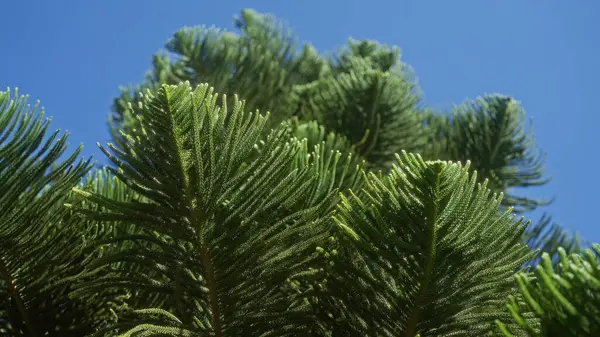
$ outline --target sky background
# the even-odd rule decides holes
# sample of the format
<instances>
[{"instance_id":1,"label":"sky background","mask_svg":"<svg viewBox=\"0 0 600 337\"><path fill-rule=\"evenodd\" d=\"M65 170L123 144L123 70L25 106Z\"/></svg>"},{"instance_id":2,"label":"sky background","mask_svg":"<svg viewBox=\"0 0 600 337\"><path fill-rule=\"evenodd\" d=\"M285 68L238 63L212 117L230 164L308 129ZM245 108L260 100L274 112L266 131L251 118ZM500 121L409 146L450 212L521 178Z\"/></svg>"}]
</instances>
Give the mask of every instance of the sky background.
<instances>
[{"instance_id":1,"label":"sky background","mask_svg":"<svg viewBox=\"0 0 600 337\"><path fill-rule=\"evenodd\" d=\"M544 210L550 212L555 221L581 234L586 240L600 242L600 228L596 212L599 205L600 137L596 84L600 76L600 21L596 19L600 9L600 1L469 0L437 1L415 0L387 0L353 1L349 0L257 1L159 1L155 0L49 1L5 1L1 5L0 88L19 88L21 94L29 94L31 102L40 99L48 115L53 116L52 129L69 130L72 149L82 142L85 146L84 154L104 160L95 145L96 141L103 143L109 140L106 123L112 101L121 85L140 83L150 66L151 58L175 31L185 25L212 25L233 30L232 18L243 8L253 8L260 12L269 12L288 22L301 40L310 42L321 52L331 51L344 45L348 37L373 40L401 47L403 61L414 68L427 105L442 109L486 93L501 93L519 100L529 116L534 118L533 128L538 144L547 155L547 170L554 180L544 187L528 189L527 194L540 197L557 197L553 204L530 215L535 222Z\"/></svg>"}]
</instances>

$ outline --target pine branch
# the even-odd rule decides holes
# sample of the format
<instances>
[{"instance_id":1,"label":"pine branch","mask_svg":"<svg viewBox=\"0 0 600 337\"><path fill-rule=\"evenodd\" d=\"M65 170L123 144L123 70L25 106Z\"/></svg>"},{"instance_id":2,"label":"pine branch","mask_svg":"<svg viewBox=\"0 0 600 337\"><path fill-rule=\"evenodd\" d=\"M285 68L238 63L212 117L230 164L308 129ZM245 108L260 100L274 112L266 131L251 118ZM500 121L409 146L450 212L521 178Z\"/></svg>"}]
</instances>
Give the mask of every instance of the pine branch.
<instances>
[{"instance_id":1,"label":"pine branch","mask_svg":"<svg viewBox=\"0 0 600 337\"><path fill-rule=\"evenodd\" d=\"M266 132L288 118L294 110L292 96L294 85L307 83L318 78L325 63L310 45L304 45L300 52L296 50L298 46L297 40L285 23L270 15L260 14L252 10L242 10L241 15L234 23L241 33L237 34L207 26L185 27L177 31L165 45L165 53L154 55L152 68L142 85L122 89L121 95L114 100L112 122L114 129L129 132L128 124L135 122L127 118L127 104L140 102L139 97L135 97L135 93L142 92L146 89L155 90L162 84L176 84L187 81L194 85L209 82L217 91L229 96L228 105L235 105L234 94L245 98L245 106L249 110L273 111ZM119 135L115 134L112 139L118 139Z\"/></svg>"},{"instance_id":2,"label":"pine branch","mask_svg":"<svg viewBox=\"0 0 600 337\"><path fill-rule=\"evenodd\" d=\"M106 308L105 303L92 300L87 302L70 299L69 294L72 284L78 282L76 275L82 270L77 262L84 258L85 241L89 234L79 219L62 205L70 199L70 189L78 183L91 166L90 160L76 160L81 148L66 157L62 162L57 162L65 153L67 145L67 133L59 137L58 131L46 136L50 121L44 118L43 111L38 111L38 104L32 107L28 106L26 95L12 100L10 91L0 92L0 290L0 332L12 336L79 336L92 331L107 318L102 312ZM64 283L66 278L74 278L72 282Z\"/></svg>"},{"instance_id":3,"label":"pine branch","mask_svg":"<svg viewBox=\"0 0 600 337\"><path fill-rule=\"evenodd\" d=\"M497 321L498 326L505 336L509 337L517 335L542 337L565 336L595 336L600 334L600 298L597 294L600 289L600 245L594 244L591 249L586 249L580 254L567 254L563 247L558 248L559 264L554 267L549 253L542 254L542 263L536 266L534 278L522 273L516 276L521 297L510 297L508 305L512 318L521 329L509 328L504 324L509 320Z\"/></svg>"},{"instance_id":4,"label":"pine branch","mask_svg":"<svg viewBox=\"0 0 600 337\"><path fill-rule=\"evenodd\" d=\"M492 330L494 319L507 316L503 308L504 298L511 293L512 277L532 255L524 244L520 243L520 236L526 226L521 219L515 222L509 213L498 214L501 196L490 196L486 184L477 185L477 174L469 175L467 166L443 162L425 162L418 156L404 154L387 177L378 177L371 173L361 198L353 195L343 199L335 218L340 230L339 245L329 253L335 264L330 270L333 276L329 278L327 288L344 299L340 302L331 302L330 310L340 317L348 317L341 327L353 335L378 336L406 335L465 336L481 336Z\"/></svg>"},{"instance_id":5,"label":"pine branch","mask_svg":"<svg viewBox=\"0 0 600 337\"><path fill-rule=\"evenodd\" d=\"M489 179L489 188L496 193L504 192L505 196L502 204L506 207L514 207L516 213L520 213L532 210L540 206L550 204L551 200L537 200L518 196L512 193L509 189L544 185L549 181L544 172L544 156L536 147L534 139L530 130L525 130L525 114L516 101L502 95L486 95L473 101L468 101L454 109L451 118L447 118L445 122L437 118L431 120L430 130L436 134L435 140L445 147L437 152L445 159L464 162L469 159L472 163L472 168L480 173L480 179Z\"/></svg>"},{"instance_id":6,"label":"pine branch","mask_svg":"<svg viewBox=\"0 0 600 337\"><path fill-rule=\"evenodd\" d=\"M347 57L348 61L343 65L348 71L335 70L328 76L324 76L319 80L296 88L297 101L299 106L297 114L304 120L317 119L328 131L339 133L347 138L360 156L364 157L371 168L378 169L387 169L391 166L393 154L402 150L421 152L424 148L425 139L422 134L421 117L417 109L418 97L415 93L415 87L401 71L380 71L372 60L359 57Z\"/></svg>"},{"instance_id":7,"label":"pine branch","mask_svg":"<svg viewBox=\"0 0 600 337\"><path fill-rule=\"evenodd\" d=\"M146 200L142 202L123 202L81 190L77 192L108 211L80 210L94 220L119 221L140 230L140 235L124 236L123 240L149 243L152 247L137 246L125 251L105 255L87 265L88 270L110 265L116 273L90 279L79 291L92 293L101 288L128 288L131 292L142 291L168 297L160 309L173 313L181 323L163 322L162 327L184 328L193 335L237 336L242 335L298 335L321 329L312 318L312 309L305 301L309 289L296 286L288 281L297 276L310 285L309 267L316 247L328 237L325 221L335 203L338 188L348 183L334 176L340 154L306 153L306 142L290 139L284 129L272 133L261 146L259 155L253 161L247 162L266 122L263 116L243 113L243 104L238 101L230 112L223 97L222 106L216 105L217 97L206 84L192 90L188 83L177 86L164 86L156 93L147 92L136 114L140 124L139 132L124 135L131 151L125 152L110 144L104 151L118 169L108 168L114 175ZM136 318L135 328L129 322L115 328L143 331L148 334L159 333L142 318ZM125 261L140 268L138 273L118 266Z\"/></svg>"}]
</instances>

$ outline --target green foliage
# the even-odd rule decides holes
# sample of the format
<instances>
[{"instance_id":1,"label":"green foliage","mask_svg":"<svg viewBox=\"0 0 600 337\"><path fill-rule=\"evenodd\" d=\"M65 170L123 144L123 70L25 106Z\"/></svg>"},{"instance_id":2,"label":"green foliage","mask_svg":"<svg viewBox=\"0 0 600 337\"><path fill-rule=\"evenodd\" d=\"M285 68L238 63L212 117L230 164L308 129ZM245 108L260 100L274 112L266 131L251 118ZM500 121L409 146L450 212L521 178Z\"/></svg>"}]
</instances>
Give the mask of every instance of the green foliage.
<instances>
[{"instance_id":1,"label":"green foliage","mask_svg":"<svg viewBox=\"0 0 600 337\"><path fill-rule=\"evenodd\" d=\"M524 130L525 116L524 112L512 98L500 95L486 95L473 101L467 101L452 110L451 115L430 117L433 137L432 141L440 140L437 152L438 157L459 161L471 160L474 168L485 178L489 180L489 188L496 192L505 192L503 205L513 207L518 212L523 212L535 209L541 205L548 205L548 201L531 199L514 195L510 190L516 188L545 185L550 179L544 176L544 157L536 147L531 130Z\"/></svg>"},{"instance_id":2,"label":"green foliage","mask_svg":"<svg viewBox=\"0 0 600 337\"><path fill-rule=\"evenodd\" d=\"M82 336L106 319L102 314L110 305L106 302L86 302L69 299L68 294L73 285L58 282L63 278L72 276L81 271L79 264L85 257L83 250L85 246L86 232L78 218L61 205L69 198L71 190L90 168L90 161L76 161L80 148L59 163L55 163L66 150L67 135L56 131L45 137L50 123L38 109L38 105L31 107L27 104L27 96L20 96L15 90L15 99L11 99L10 91L0 92L0 331L3 336Z\"/></svg>"},{"instance_id":3,"label":"green foliage","mask_svg":"<svg viewBox=\"0 0 600 337\"><path fill-rule=\"evenodd\" d=\"M489 180L488 187L497 193L504 192L503 206L514 207L515 211L521 213L549 204L548 200L527 198L516 194L514 189L542 185L550 181L544 174L544 158L537 149L531 131L524 129L524 112L513 99L499 95L487 95L464 103L447 114L434 113L423 107L418 86L410 68L399 59L400 51L395 47L390 47L373 42L349 40L346 47L328 57L321 56L308 44L298 47L297 39L284 23L267 14L260 14L252 10L243 10L240 17L233 22L240 31L239 35L212 27L185 27L175 33L165 46L165 52L154 55L153 67L142 84L134 90L138 92L145 88L156 88L161 83L175 84L184 81L196 84L208 82L219 92L238 95L244 99L250 111L257 109L272 112L267 131L290 118L297 118L301 123L318 122L327 133L334 132L347 139L349 146L345 152L352 151L365 158L367 169L387 171L394 162L393 155L403 150L413 153L419 153L430 160L472 161L471 169L479 172L480 181ZM129 88L122 91L122 95L115 100L112 126L115 143L121 144L119 129L127 131L135 122L126 107L128 103L137 101Z\"/></svg>"},{"instance_id":4,"label":"green foliage","mask_svg":"<svg viewBox=\"0 0 600 337\"><path fill-rule=\"evenodd\" d=\"M329 286L337 292L344 288L343 305L349 317L356 316L361 319L348 319L354 331L351 335L367 335L388 336L399 335L414 336L417 332L424 336L481 336L488 332L495 318L505 316L503 304L507 296L513 292L511 276L531 257L531 252L519 239L526 226L522 219L515 222L509 213L499 214L498 209L502 196L491 195L485 184L477 184L476 173L469 177L468 166L438 161L425 161L420 157L404 153L403 161L399 156L394 169L385 178L370 174L361 198L352 194L340 204L335 220L342 232L338 256Z\"/></svg>"},{"instance_id":5,"label":"green foliage","mask_svg":"<svg viewBox=\"0 0 600 337\"><path fill-rule=\"evenodd\" d=\"M591 249L586 249L580 254L569 254L560 246L558 250L559 256L559 264L554 267L549 255L545 252L542 257L542 263L536 266L534 279L525 274L519 274L516 279L521 295L518 300L511 296L508 307L515 320L526 333L517 335L532 336L559 336L563 337L580 336L595 336L600 335L600 298L598 294L600 290L600 245L594 244ZM496 322L506 337L514 336L502 322ZM535 319L531 319L530 313L534 313Z\"/></svg>"},{"instance_id":6,"label":"green foliage","mask_svg":"<svg viewBox=\"0 0 600 337\"><path fill-rule=\"evenodd\" d=\"M421 131L422 118L417 109L418 98L414 84L408 81L400 66L393 67L398 59L398 51L394 49L388 50L368 41L358 42L350 41L349 51L343 52L338 61L331 65L332 70L327 76L323 76L318 80L306 85L297 87L296 92L300 96L298 114L303 118L316 120L329 130L339 133L347 137L356 150L373 168L389 168L393 162L393 155L401 150L418 151L423 150L425 139Z\"/></svg>"},{"instance_id":7,"label":"green foliage","mask_svg":"<svg viewBox=\"0 0 600 337\"><path fill-rule=\"evenodd\" d=\"M291 94L295 84L305 84L317 79L325 64L317 55L311 46L305 44L301 51L297 51L296 40L286 25L275 20L273 16L260 14L250 10L243 10L240 17L233 23L242 32L238 35L212 27L201 26L195 27L185 27L176 32L165 45L166 53L156 54L153 58L153 68L142 85L121 89L121 96L114 101L113 127L119 127L121 122L128 123L127 114L127 104L135 99L135 94L146 89L157 89L160 83L175 84L188 81L193 85L204 83L211 83L215 90L231 97L236 94L245 99L246 107L251 111L259 110L276 112L270 119L270 125L264 130L267 131L289 117L294 109ZM230 106L236 101L229 101Z\"/></svg>"},{"instance_id":8,"label":"green foliage","mask_svg":"<svg viewBox=\"0 0 600 337\"><path fill-rule=\"evenodd\" d=\"M545 185L544 163L530 130L525 128L524 112L513 98L489 94L454 108L448 114L434 113L423 106L417 85L407 66L400 62L398 49L373 42L350 40L345 48L329 57L321 57L308 43L299 48L292 32L272 16L245 10L234 23L240 35L205 27L180 29L166 45L169 54L156 54L146 81L134 89L123 89L109 121L113 142L100 147L110 164L95 170L89 160L75 161L80 149L59 162L66 149L66 135L58 138L58 131L46 137L49 122L26 105L25 98L10 100L10 92L0 93L0 333L9 336L477 336L596 336L600 331L598 291L600 245L582 251L579 241L545 216L535 227L514 215L549 204L545 201L518 196L514 189Z\"/></svg>"},{"instance_id":9,"label":"green foliage","mask_svg":"<svg viewBox=\"0 0 600 337\"><path fill-rule=\"evenodd\" d=\"M345 184L353 187L356 178L346 183L347 174L336 178L330 170L337 167L338 155L319 152L308 155L305 142L289 138L284 131L272 132L263 145L258 157L243 167L261 133L266 121L262 115L244 114L241 101L228 112L224 96L222 106L216 105L217 97L206 84L192 90L189 85L162 86L155 96L148 92L139 108L140 132L127 135L131 156L108 144L112 152L103 149L118 169L111 169L113 174L146 199L146 202L122 202L82 190L78 192L105 208L106 212L82 211L95 220L114 221L140 229L134 237L126 232L115 240L131 242L130 248L105 255L88 266L91 271L101 266L111 267L111 273L86 282L84 288L91 293L109 287L131 287L130 292L146 291L162 294L161 308L138 313L157 315L167 310L175 314L160 324L134 327L132 331L160 332L168 327L202 335L209 331L217 335L297 335L319 328L312 326L310 306L303 300L307 294L288 282L294 275L306 273L316 245L327 238L327 227L323 225L334 203L337 189ZM140 267L133 270L128 266L119 267L122 262ZM146 130L155 130L151 136Z\"/></svg>"},{"instance_id":10,"label":"green foliage","mask_svg":"<svg viewBox=\"0 0 600 337\"><path fill-rule=\"evenodd\" d=\"M546 184L550 179L544 176L544 155L536 146L531 129L525 129L525 112L516 101L509 97L495 94L481 97L473 101L469 100L456 107L448 114L435 114L431 112L426 113L425 122L429 143L426 153L427 157L463 162L470 159L472 169L478 172L481 181L488 180L488 188L497 193L505 193L502 202L503 210L511 207L519 214L550 204L550 201L529 198L516 195L515 190ZM569 234L558 224L552 223L550 217L547 213L536 225L530 226L524 234L524 241L533 249L539 250L531 262L536 265L542 253L547 252L555 255L558 247L563 246L573 252L579 251L578 238Z\"/></svg>"}]
</instances>

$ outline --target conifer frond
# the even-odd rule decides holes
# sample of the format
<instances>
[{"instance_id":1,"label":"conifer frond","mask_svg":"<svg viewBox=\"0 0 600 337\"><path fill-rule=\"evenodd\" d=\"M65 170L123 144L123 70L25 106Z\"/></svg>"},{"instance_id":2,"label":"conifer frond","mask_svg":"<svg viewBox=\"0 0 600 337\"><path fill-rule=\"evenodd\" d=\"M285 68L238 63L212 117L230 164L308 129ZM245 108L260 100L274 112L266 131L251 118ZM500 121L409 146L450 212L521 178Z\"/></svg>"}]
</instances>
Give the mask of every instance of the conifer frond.
<instances>
[{"instance_id":1,"label":"conifer frond","mask_svg":"<svg viewBox=\"0 0 600 337\"><path fill-rule=\"evenodd\" d=\"M378 70L383 72L396 71L403 73L407 71L407 65L400 62L400 51L398 47L381 45L375 41L361 40L355 40L351 38L348 41L346 47L333 56L330 61L330 65L333 71L337 73L347 73L354 70L357 62L367 62L372 69Z\"/></svg>"},{"instance_id":2,"label":"conifer frond","mask_svg":"<svg viewBox=\"0 0 600 337\"><path fill-rule=\"evenodd\" d=\"M327 149L338 151L345 154L355 154L355 149L345 136L328 131L316 121L301 121L298 117L294 117L284 123L283 126L290 128L290 131L293 136L299 139L306 139L308 148L311 149L324 142Z\"/></svg>"},{"instance_id":3,"label":"conifer frond","mask_svg":"<svg viewBox=\"0 0 600 337\"><path fill-rule=\"evenodd\" d=\"M59 130L47 135L50 120L45 118L42 109L38 110L38 102L32 107L28 105L26 96L19 97L15 89L15 99L11 98L10 91L0 92L0 334L10 336L81 336L91 331L106 318L100 312L107 309L103 303L72 300L68 295L72 285L60 282L65 278L74 276L81 271L78 261L84 258L83 251L87 234L79 219L62 205L69 200L70 188L75 187L91 166L90 160L77 160L81 147L59 161L65 153L67 146L67 134L59 135Z\"/></svg>"},{"instance_id":4,"label":"conifer frond","mask_svg":"<svg viewBox=\"0 0 600 337\"><path fill-rule=\"evenodd\" d=\"M316 81L296 88L297 101L299 105L297 114L302 118L308 120L315 119L327 129L345 136L355 148L359 155L365 158L370 166L377 168L389 168L393 162L390 158L401 150L420 152L423 148L425 139L420 131L422 122L417 107L419 97L415 94L414 85L405 78L401 72L381 71L370 60L355 56L344 64L349 71L335 72Z\"/></svg>"},{"instance_id":5,"label":"conifer frond","mask_svg":"<svg viewBox=\"0 0 600 337\"><path fill-rule=\"evenodd\" d=\"M219 92L229 96L228 105L237 103L233 100L235 93L245 99L245 105L249 111L275 111L268 121L267 132L291 116L294 110L291 92L296 84L304 84L317 79L326 64L311 46L306 43L299 51L297 39L285 23L271 15L261 14L249 9L241 10L241 16L233 21L239 30L239 34L208 26L184 27L173 34L172 38L165 44L165 53L155 54L153 66L142 85L122 89L121 95L115 100L113 106L114 114L112 118L115 129L123 129L120 124L127 121L127 104L140 101L134 94L146 89L155 90L162 84L176 84L187 81L194 85L209 83Z\"/></svg>"},{"instance_id":6,"label":"conifer frond","mask_svg":"<svg viewBox=\"0 0 600 337\"><path fill-rule=\"evenodd\" d=\"M145 248L152 248L151 245L138 242L134 244L123 237L132 237L143 234L141 230L135 226L121 221L99 221L76 214L79 218L82 227L88 230L86 238L85 261L81 262L84 267L98 259L115 254L125 254L133 248L140 244ZM105 166L104 168L91 171L86 178L71 194L68 206L77 210L83 209L87 212L106 212L110 210L100 204L90 201L79 193L80 190L96 194L108 199L123 203L133 202L138 203L148 201L113 175ZM97 289L92 293L86 292L86 286L74 286L69 297L84 300L93 298L101 303L111 303L111 316L115 317L117 313L128 312L133 308L152 305L157 306L163 303L164 299L159 296L153 296L142 289L112 288ZM128 269L130 273L141 273L140 267L126 262L112 264L110 268L102 267L96 270L85 270L76 277L79 281L85 282L92 278L106 275L120 269ZM112 336L106 328L111 325L104 325L102 329L98 329L97 336Z\"/></svg>"},{"instance_id":7,"label":"conifer frond","mask_svg":"<svg viewBox=\"0 0 600 337\"><path fill-rule=\"evenodd\" d=\"M498 214L501 196L491 195L485 184L477 184L477 174L468 175L468 164L464 167L457 163L423 160L420 156L404 154L387 177L370 174L361 197L353 195L343 199L335 218L340 231L340 243L334 258L335 264L327 288L344 298L344 307L338 304L336 315L346 318L346 329L360 336L414 336L418 333L424 336L481 336L493 328L494 319L505 317L504 303L506 296L514 292L511 288L513 276L531 255L527 247L519 241L526 225L522 219L514 221L510 213Z\"/></svg>"},{"instance_id":8,"label":"conifer frond","mask_svg":"<svg viewBox=\"0 0 600 337\"><path fill-rule=\"evenodd\" d=\"M313 252L329 236L325 224L342 180L334 178L336 156L320 154L302 154L306 149L306 142L292 139L282 130L274 132L266 139L257 158L243 166L259 140L266 122L263 116L243 113L243 103L238 101L231 111L227 109L225 97L221 106L217 105L217 97L206 84L192 90L189 84L164 86L156 93L147 92L136 113L141 128L127 135L129 149L127 153L111 145L104 151L117 168L108 168L112 173L148 201L138 202L122 202L82 190L77 191L108 211L103 212L80 209L92 219L123 222L141 230L139 235L126 235L122 239L132 242L130 249L103 256L87 266L89 271L105 265L115 271L90 280L79 290L83 293L106 287L129 288L134 293L138 290L166 297L160 309L170 311L195 336L284 335L297 336L321 329L312 318L311 306L306 301L310 288L298 286L290 280L300 277L307 285L310 281L309 262L317 256ZM161 335L160 329L145 324L144 318L136 318L120 328L134 327L146 335ZM140 269L123 268L125 262ZM172 321L160 325L177 328Z\"/></svg>"},{"instance_id":9,"label":"conifer frond","mask_svg":"<svg viewBox=\"0 0 600 337\"><path fill-rule=\"evenodd\" d=\"M354 176L345 180L352 183L339 186L341 192L348 188L359 189L361 186L355 183L356 178L362 179L362 173L359 174L365 165L365 160L360 157L355 148L348 140L345 136L331 132L327 132L324 127L316 121L302 122L295 116L281 125L290 129L290 133L296 138L302 140L306 140L306 145L308 150L313 149L315 153L322 153L321 158L326 153L335 153L335 156L340 156L344 158L344 164L340 165L336 164L332 164L336 169L336 177L343 178L349 175ZM309 150L303 153L309 153Z\"/></svg>"},{"instance_id":10,"label":"conifer frond","mask_svg":"<svg viewBox=\"0 0 600 337\"><path fill-rule=\"evenodd\" d=\"M525 114L517 102L507 96L495 95L485 95L472 101L467 101L453 110L451 119L447 121L446 131L447 139L445 143L446 147L442 154L445 159L460 161L470 160L472 164L472 169L478 171L481 179L488 179L490 189L497 193L504 192L503 205L507 207L514 207L515 212L519 213L532 210L541 205L548 205L550 201L533 199L516 195L510 189L543 185L550 180L545 174L544 155L537 149L531 130L525 130Z\"/></svg>"},{"instance_id":11,"label":"conifer frond","mask_svg":"<svg viewBox=\"0 0 600 337\"><path fill-rule=\"evenodd\" d=\"M543 254L541 264L536 266L534 279L523 273L517 274L517 283L520 291L519 302L512 296L509 301L508 307L513 319L520 326L521 330L507 328L503 322L497 321L498 325L506 337L516 336L545 337L559 336L563 337L596 336L600 335L600 289L600 245L594 243L590 249L586 249L580 254L567 254L563 247L558 247L559 263L555 267L548 252ZM532 312L536 319L530 319Z\"/></svg>"}]
</instances>

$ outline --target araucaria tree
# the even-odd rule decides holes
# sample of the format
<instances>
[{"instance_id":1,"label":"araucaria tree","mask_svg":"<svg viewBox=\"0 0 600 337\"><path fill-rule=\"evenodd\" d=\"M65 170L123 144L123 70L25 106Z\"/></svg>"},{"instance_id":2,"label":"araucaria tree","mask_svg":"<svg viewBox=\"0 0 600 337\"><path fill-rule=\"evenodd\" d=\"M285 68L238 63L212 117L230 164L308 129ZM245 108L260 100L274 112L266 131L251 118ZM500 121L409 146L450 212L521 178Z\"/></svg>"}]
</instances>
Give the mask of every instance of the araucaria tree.
<instances>
[{"instance_id":1,"label":"araucaria tree","mask_svg":"<svg viewBox=\"0 0 600 337\"><path fill-rule=\"evenodd\" d=\"M5 336L408 336L600 336L600 244L580 244L547 217L534 226L517 215L551 203L520 196L514 189L545 184L544 163L517 100L492 93L441 112L432 111L423 104L409 68L399 61L399 50L368 41L351 41L332 57L321 56L309 45L298 46L286 26L272 17L245 9L235 22L240 34L202 27L180 29L166 45L167 52L154 57L153 68L142 85L123 90L110 117L111 144L99 145L109 163L100 169L89 160L77 160L79 151L65 155L67 135L47 134L49 123L39 110L11 91L0 92L0 335Z\"/></svg>"}]
</instances>

